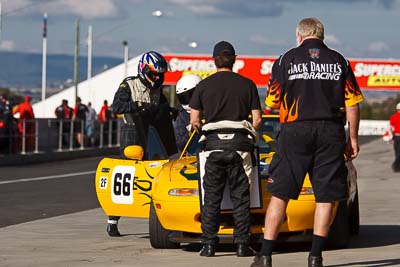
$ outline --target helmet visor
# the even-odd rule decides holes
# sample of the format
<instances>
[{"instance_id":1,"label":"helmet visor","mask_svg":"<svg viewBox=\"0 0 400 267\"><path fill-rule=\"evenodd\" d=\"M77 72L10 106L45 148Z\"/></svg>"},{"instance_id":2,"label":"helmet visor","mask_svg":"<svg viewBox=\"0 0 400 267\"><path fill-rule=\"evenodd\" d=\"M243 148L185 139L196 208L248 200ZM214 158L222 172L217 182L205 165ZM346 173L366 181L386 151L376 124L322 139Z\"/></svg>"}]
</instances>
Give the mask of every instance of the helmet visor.
<instances>
[{"instance_id":1,"label":"helmet visor","mask_svg":"<svg viewBox=\"0 0 400 267\"><path fill-rule=\"evenodd\" d=\"M157 80L162 80L164 77L164 73L160 73L149 71L147 74L150 80L154 82L159 81Z\"/></svg>"},{"instance_id":2,"label":"helmet visor","mask_svg":"<svg viewBox=\"0 0 400 267\"><path fill-rule=\"evenodd\" d=\"M188 105L189 103L194 90L192 89L190 90L188 90L179 94L177 94L177 96L179 100L179 102L183 105Z\"/></svg>"}]
</instances>

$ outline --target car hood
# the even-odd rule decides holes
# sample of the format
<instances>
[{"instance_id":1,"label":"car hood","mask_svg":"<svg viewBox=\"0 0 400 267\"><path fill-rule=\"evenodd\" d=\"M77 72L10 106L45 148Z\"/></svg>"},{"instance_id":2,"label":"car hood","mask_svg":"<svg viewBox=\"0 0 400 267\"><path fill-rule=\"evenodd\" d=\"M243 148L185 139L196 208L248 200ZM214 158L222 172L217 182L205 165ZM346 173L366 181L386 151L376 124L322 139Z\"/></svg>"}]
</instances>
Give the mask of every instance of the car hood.
<instances>
[{"instance_id":1,"label":"car hood","mask_svg":"<svg viewBox=\"0 0 400 267\"><path fill-rule=\"evenodd\" d=\"M197 157L195 156L189 156L191 157L186 157L179 159L170 161L170 162L164 167L169 168L170 175L170 179L172 182L177 181L185 181L198 180L197 161Z\"/></svg>"},{"instance_id":2,"label":"car hood","mask_svg":"<svg viewBox=\"0 0 400 267\"><path fill-rule=\"evenodd\" d=\"M170 182L177 181L198 180L197 160L197 156L189 156L191 157L186 157L179 159L170 161L165 167L163 171L167 171L170 172ZM263 170L268 170L269 165L273 155L273 153L266 154L261 154L259 159L260 171L263 172Z\"/></svg>"}]
</instances>

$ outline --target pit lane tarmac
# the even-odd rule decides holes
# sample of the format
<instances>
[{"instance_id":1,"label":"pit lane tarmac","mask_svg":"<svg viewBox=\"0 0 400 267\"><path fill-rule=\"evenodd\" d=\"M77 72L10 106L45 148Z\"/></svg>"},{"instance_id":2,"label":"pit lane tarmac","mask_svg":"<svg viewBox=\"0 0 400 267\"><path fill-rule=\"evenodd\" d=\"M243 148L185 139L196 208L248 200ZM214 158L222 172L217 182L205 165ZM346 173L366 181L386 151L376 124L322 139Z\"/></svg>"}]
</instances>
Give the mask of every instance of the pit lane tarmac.
<instances>
[{"instance_id":1,"label":"pit lane tarmac","mask_svg":"<svg viewBox=\"0 0 400 267\"><path fill-rule=\"evenodd\" d=\"M90 210L8 226L0 229L0 266L160 266L216 266L221 267L250 266L253 258L237 258L233 246L225 246L218 249L216 257L208 258L199 257L198 252L200 247L196 245L186 245L179 249L167 250L160 250L151 248L148 238L148 220L142 219L121 218L120 229L123 236L119 238L109 238L105 232L106 218L101 209L95 208ZM400 266L400 214L398 210L400 181L400 173L393 173L390 167L393 157L393 147L378 139L361 146L360 157L354 161L358 171L358 183L360 195L360 209L361 221L360 234L351 240L350 246L346 249L324 251L324 266L364 266ZM285 266L306 266L309 244L296 244L280 244L273 258L274 267Z\"/></svg>"}]
</instances>

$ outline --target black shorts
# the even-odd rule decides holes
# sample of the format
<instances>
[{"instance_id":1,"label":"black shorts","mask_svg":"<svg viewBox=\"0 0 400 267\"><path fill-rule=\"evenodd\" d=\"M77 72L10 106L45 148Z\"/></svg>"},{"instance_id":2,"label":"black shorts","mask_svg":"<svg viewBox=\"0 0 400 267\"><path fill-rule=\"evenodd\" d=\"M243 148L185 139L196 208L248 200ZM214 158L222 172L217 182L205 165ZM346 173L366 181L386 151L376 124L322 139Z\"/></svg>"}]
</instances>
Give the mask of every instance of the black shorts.
<instances>
[{"instance_id":1,"label":"black shorts","mask_svg":"<svg viewBox=\"0 0 400 267\"><path fill-rule=\"evenodd\" d=\"M332 202L347 198L348 190L346 181L348 172L344 160L344 154L346 142L343 124L331 121L305 121L303 122L293 122L283 124L280 132L277 138L276 152L273 157L270 167L270 177L267 189L272 195L284 199L297 199L301 191L306 174L308 173L312 184L316 202Z\"/></svg>"}]
</instances>

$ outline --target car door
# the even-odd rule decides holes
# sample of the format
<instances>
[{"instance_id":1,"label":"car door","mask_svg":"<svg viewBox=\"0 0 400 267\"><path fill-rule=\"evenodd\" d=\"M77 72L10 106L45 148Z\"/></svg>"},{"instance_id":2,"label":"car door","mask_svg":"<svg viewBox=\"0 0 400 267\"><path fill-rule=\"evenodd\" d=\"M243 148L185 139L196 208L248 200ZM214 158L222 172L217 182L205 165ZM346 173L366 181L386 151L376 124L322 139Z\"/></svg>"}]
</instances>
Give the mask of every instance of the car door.
<instances>
[{"instance_id":1,"label":"car door","mask_svg":"<svg viewBox=\"0 0 400 267\"><path fill-rule=\"evenodd\" d=\"M149 138L146 153L147 160L124 159L112 158L103 158L98 165L96 173L95 182L96 193L100 204L105 213L110 216L139 217L144 218L148 218L151 199L152 184L154 179L160 171L164 164L169 161L164 148L156 131L151 127L149 131Z\"/></svg>"}]
</instances>

